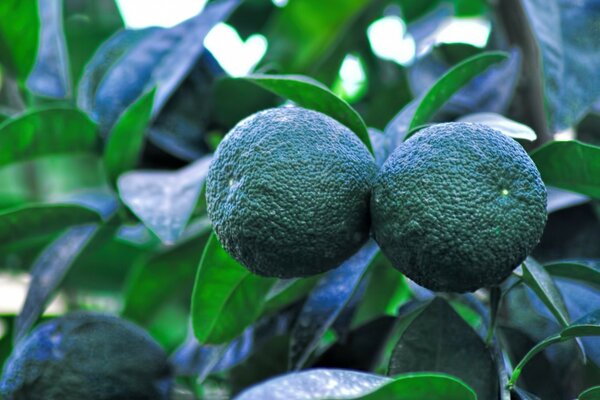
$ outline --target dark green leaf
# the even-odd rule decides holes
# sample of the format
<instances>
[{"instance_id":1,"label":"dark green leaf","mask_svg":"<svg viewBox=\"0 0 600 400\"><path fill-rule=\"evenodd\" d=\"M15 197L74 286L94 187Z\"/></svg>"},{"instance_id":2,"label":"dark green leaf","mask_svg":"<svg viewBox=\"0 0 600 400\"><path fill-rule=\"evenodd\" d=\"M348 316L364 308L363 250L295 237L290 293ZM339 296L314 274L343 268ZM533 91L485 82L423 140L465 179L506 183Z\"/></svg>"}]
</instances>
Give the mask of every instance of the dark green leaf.
<instances>
[{"instance_id":1,"label":"dark green leaf","mask_svg":"<svg viewBox=\"0 0 600 400\"><path fill-rule=\"evenodd\" d=\"M235 400L282 400L298 398L309 400L344 399L360 398L361 395L366 394L386 383L392 382L391 378L359 372L331 369L315 369L307 371L292 373L271 379L245 391L235 398Z\"/></svg>"},{"instance_id":2,"label":"dark green leaf","mask_svg":"<svg viewBox=\"0 0 600 400\"><path fill-rule=\"evenodd\" d=\"M144 259L135 266L128 281L124 297L124 305L122 313L125 317L144 324L151 319L157 308L169 298L175 296L181 297L190 296L193 284L193 280L202 254L201 250L206 242L208 235L204 234L189 241L149 259ZM208 221L204 221L206 233L210 232L210 225Z\"/></svg>"},{"instance_id":3,"label":"dark green leaf","mask_svg":"<svg viewBox=\"0 0 600 400\"><path fill-rule=\"evenodd\" d=\"M564 262L554 262L543 265L544 267L551 275L556 276L574 279L598 285L600 285L600 262L590 263L581 263L574 261L566 261Z\"/></svg>"},{"instance_id":4,"label":"dark green leaf","mask_svg":"<svg viewBox=\"0 0 600 400\"><path fill-rule=\"evenodd\" d=\"M515 139L521 139L529 141L535 141L537 137L534 131L529 127L498 114L494 113L477 113L475 114L470 114L459 119L458 121L484 124L505 134Z\"/></svg>"},{"instance_id":5,"label":"dark green leaf","mask_svg":"<svg viewBox=\"0 0 600 400\"><path fill-rule=\"evenodd\" d=\"M283 97L291 100L303 107L315 110L323 113L337 120L352 130L360 138L371 153L374 153L370 140L368 131L360 115L347 103L332 92L326 87L320 83L306 76L285 75L252 75L247 77L243 78L259 85Z\"/></svg>"},{"instance_id":6,"label":"dark green leaf","mask_svg":"<svg viewBox=\"0 0 600 400\"><path fill-rule=\"evenodd\" d=\"M580 318L572 323L561 331L560 335L562 339L568 339L577 337L592 336L600 336L600 309L598 309Z\"/></svg>"},{"instance_id":7,"label":"dark green leaf","mask_svg":"<svg viewBox=\"0 0 600 400\"><path fill-rule=\"evenodd\" d=\"M402 375L391 382L386 383L372 392L352 399L371 400L387 400L391 399L398 400L477 400L477 396L471 388L461 381L451 376L443 374L427 373L412 374Z\"/></svg>"},{"instance_id":8,"label":"dark green leaf","mask_svg":"<svg viewBox=\"0 0 600 400\"><path fill-rule=\"evenodd\" d=\"M202 256L195 281L194 289L192 297L192 324L196 337L201 344L220 344L233 340L258 318L263 308L266 296L275 282L275 279L261 277L253 274L239 264L227 254L213 234L207 243Z\"/></svg>"},{"instance_id":9,"label":"dark green leaf","mask_svg":"<svg viewBox=\"0 0 600 400\"><path fill-rule=\"evenodd\" d=\"M0 243L5 244L24 239L30 239L31 237L45 235L57 232L70 226L95 222L99 222L100 216L95 212L90 209L74 205L58 204L47 205L31 205L5 211L0 214Z\"/></svg>"},{"instance_id":10,"label":"dark green leaf","mask_svg":"<svg viewBox=\"0 0 600 400\"><path fill-rule=\"evenodd\" d=\"M15 118L4 122L0 127L0 166L33 158L52 154L84 152L94 152L97 148L96 126L85 114L78 110L67 108L49 108L47 109L30 111Z\"/></svg>"},{"instance_id":11,"label":"dark green leaf","mask_svg":"<svg viewBox=\"0 0 600 400\"><path fill-rule=\"evenodd\" d=\"M91 239L98 229L98 224L89 224L70 228L42 252L33 265L30 272L31 280L23 308L15 321L14 342L21 340L42 314L54 295L74 261Z\"/></svg>"},{"instance_id":12,"label":"dark green leaf","mask_svg":"<svg viewBox=\"0 0 600 400\"><path fill-rule=\"evenodd\" d=\"M104 152L104 165L109 181L115 185L119 175L135 167L140 157L145 135L150 119L155 91L152 90L139 98L126 109L119 118L112 129L108 138Z\"/></svg>"},{"instance_id":13,"label":"dark green leaf","mask_svg":"<svg viewBox=\"0 0 600 400\"><path fill-rule=\"evenodd\" d=\"M120 46L111 46L111 50L121 54L112 65L106 66L103 61L96 58L101 56L107 49L101 49L88 66L80 84L79 105L100 123L102 131L106 131L112 126L124 109L128 106L144 92L156 86L156 94L154 99L153 116L156 116L166 103L176 88L180 85L199 58L204 48L203 39L213 26L224 19L238 5L238 0L222 0L212 2L198 15L172 28L166 29L159 28L146 30L133 38L134 45L125 49ZM92 68L99 67L106 70L105 74ZM119 38L132 36L122 33ZM127 71L137 71L133 76Z\"/></svg>"},{"instance_id":14,"label":"dark green leaf","mask_svg":"<svg viewBox=\"0 0 600 400\"><path fill-rule=\"evenodd\" d=\"M190 218L198 200L208 169L212 156L207 156L177 171L131 171L120 176L117 183L119 194L122 200L139 219L165 243L174 243L181 235Z\"/></svg>"},{"instance_id":15,"label":"dark green leaf","mask_svg":"<svg viewBox=\"0 0 600 400\"><path fill-rule=\"evenodd\" d=\"M69 63L63 27L63 0L57 0L49 1L47 0L38 0L38 4L41 21L41 29L36 61L32 71L27 80L27 86L34 94L54 98L65 98L71 95L71 81Z\"/></svg>"},{"instance_id":16,"label":"dark green leaf","mask_svg":"<svg viewBox=\"0 0 600 400\"><path fill-rule=\"evenodd\" d=\"M279 280L273 287L267 297L265 307L265 313L271 312L287 306L299 300L307 295L314 287L317 283L320 277L315 275L314 277L285 280Z\"/></svg>"},{"instance_id":17,"label":"dark green leaf","mask_svg":"<svg viewBox=\"0 0 600 400\"><path fill-rule=\"evenodd\" d=\"M495 365L489 350L477 334L453 309L445 300L436 297L415 317L405 329L396 345L390 361L389 371L391 375L400 373L426 371L446 373L458 377L473 388L480 400L496 400L498 396L499 385Z\"/></svg>"},{"instance_id":18,"label":"dark green leaf","mask_svg":"<svg viewBox=\"0 0 600 400\"><path fill-rule=\"evenodd\" d=\"M299 316L295 327L292 332L290 355L291 368L300 369L304 365L324 334L332 325L350 300L360 283L366 271L380 250L373 240L365 245L354 255L335 269L328 273L320 280L307 299Z\"/></svg>"},{"instance_id":19,"label":"dark green leaf","mask_svg":"<svg viewBox=\"0 0 600 400\"><path fill-rule=\"evenodd\" d=\"M600 386L595 386L585 390L578 396L577 400L600 400Z\"/></svg>"},{"instance_id":20,"label":"dark green leaf","mask_svg":"<svg viewBox=\"0 0 600 400\"><path fill-rule=\"evenodd\" d=\"M600 64L600 48L598 44L598 26L600 22L600 9L596 0L584 0L575 2L558 0L523 0L523 5L533 33L537 40L541 51L546 102L551 126L554 133L575 125L587 112L592 105L600 96L600 76L596 67ZM558 166L563 164L557 161Z\"/></svg>"},{"instance_id":21,"label":"dark green leaf","mask_svg":"<svg viewBox=\"0 0 600 400\"><path fill-rule=\"evenodd\" d=\"M570 141L553 141L535 150L531 156L541 174L543 180L546 184L586 195L600 200L600 147L587 144L578 141L572 140Z\"/></svg>"},{"instance_id":22,"label":"dark green leaf","mask_svg":"<svg viewBox=\"0 0 600 400\"><path fill-rule=\"evenodd\" d=\"M551 277L548 273L538 262L529 257L523 264L523 278L525 282L536 294L563 327L569 325L569 316L563 299L560 293L556 287Z\"/></svg>"},{"instance_id":23,"label":"dark green leaf","mask_svg":"<svg viewBox=\"0 0 600 400\"><path fill-rule=\"evenodd\" d=\"M38 13L37 0L4 0L0 2L0 62L12 70L21 82L25 82L26 79L34 65L38 46L38 40L40 29L40 21Z\"/></svg>"},{"instance_id":24,"label":"dark green leaf","mask_svg":"<svg viewBox=\"0 0 600 400\"><path fill-rule=\"evenodd\" d=\"M430 119L437 110L459 90L476 76L484 71L492 65L507 59L508 55L502 52L487 52L469 58L455 66L440 78L429 90L420 102L416 110L409 126L409 130L425 123Z\"/></svg>"}]
</instances>

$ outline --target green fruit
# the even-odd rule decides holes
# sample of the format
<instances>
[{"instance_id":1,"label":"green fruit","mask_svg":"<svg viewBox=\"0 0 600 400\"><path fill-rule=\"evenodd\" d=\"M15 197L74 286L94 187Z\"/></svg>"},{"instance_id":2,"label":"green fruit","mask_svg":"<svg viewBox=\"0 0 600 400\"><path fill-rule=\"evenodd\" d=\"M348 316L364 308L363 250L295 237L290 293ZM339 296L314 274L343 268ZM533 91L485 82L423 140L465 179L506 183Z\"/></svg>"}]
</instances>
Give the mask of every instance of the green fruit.
<instances>
[{"instance_id":1,"label":"green fruit","mask_svg":"<svg viewBox=\"0 0 600 400\"><path fill-rule=\"evenodd\" d=\"M219 145L208 173L206 188L208 213L218 238L226 251L251 271L259 275L286 278L306 276L321 273L335 267L359 249L369 236L369 201L371 184L377 174L374 160L362 142L347 128L335 120L321 113L297 107L286 107L266 110L255 114L238 123Z\"/></svg>"},{"instance_id":2,"label":"green fruit","mask_svg":"<svg viewBox=\"0 0 600 400\"><path fill-rule=\"evenodd\" d=\"M0 385L0 398L8 400L123 400L148 399L165 400L169 398L172 384L171 369L164 351L146 332L131 323L112 316L90 313L74 313L40 324L26 339L17 344L5 366Z\"/></svg>"},{"instance_id":3,"label":"green fruit","mask_svg":"<svg viewBox=\"0 0 600 400\"><path fill-rule=\"evenodd\" d=\"M484 125L468 123L446 123L433 126L420 131L398 147L385 163L374 185L371 202L374 235L382 250L396 268L422 286L437 291L465 292L500 283L523 261L541 237L547 217L546 206L546 190L539 173L531 159L517 142L501 133Z\"/></svg>"}]
</instances>

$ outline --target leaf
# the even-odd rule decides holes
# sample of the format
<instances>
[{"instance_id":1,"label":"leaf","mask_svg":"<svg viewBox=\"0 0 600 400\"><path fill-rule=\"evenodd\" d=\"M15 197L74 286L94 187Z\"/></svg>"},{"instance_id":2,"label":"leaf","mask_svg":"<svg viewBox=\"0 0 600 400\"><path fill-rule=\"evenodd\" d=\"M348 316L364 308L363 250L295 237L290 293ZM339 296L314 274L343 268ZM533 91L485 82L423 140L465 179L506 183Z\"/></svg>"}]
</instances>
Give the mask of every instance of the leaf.
<instances>
[{"instance_id":1,"label":"leaf","mask_svg":"<svg viewBox=\"0 0 600 400\"><path fill-rule=\"evenodd\" d=\"M575 125L587 112L592 105L600 96L600 78L596 66L600 64L600 48L598 44L598 25L600 21L600 8L595 0L584 0L576 2L557 0L524 0L522 4L528 17L531 29L540 46L546 103L549 113L550 124L553 132L557 132Z\"/></svg>"},{"instance_id":2,"label":"leaf","mask_svg":"<svg viewBox=\"0 0 600 400\"><path fill-rule=\"evenodd\" d=\"M315 369L292 373L270 379L265 382L250 388L238 395L234 400L282 400L303 399L307 400L342 399L354 399L361 395L368 393L384 384L392 381L392 379L377 375L351 371L331 369Z\"/></svg>"},{"instance_id":3,"label":"leaf","mask_svg":"<svg viewBox=\"0 0 600 400\"><path fill-rule=\"evenodd\" d=\"M346 102L340 98L323 85L309 77L296 75L251 75L247 77L241 78L261 86L270 91L278 95L293 101L303 107L315 110L323 113L335 119L349 128L360 138L370 152L374 153L370 140L367 128L359 114Z\"/></svg>"},{"instance_id":4,"label":"leaf","mask_svg":"<svg viewBox=\"0 0 600 400\"><path fill-rule=\"evenodd\" d=\"M267 295L276 279L261 277L253 274L239 264L227 254L213 234L206 244L199 266L192 296L192 324L196 337L201 344L221 344L234 339L259 317Z\"/></svg>"},{"instance_id":5,"label":"leaf","mask_svg":"<svg viewBox=\"0 0 600 400\"><path fill-rule=\"evenodd\" d=\"M10 120L6 121L0 125L0 166L33 158L53 154L84 152L94 152L97 148L96 126L85 114L76 109L55 107L30 111Z\"/></svg>"},{"instance_id":6,"label":"leaf","mask_svg":"<svg viewBox=\"0 0 600 400\"><path fill-rule=\"evenodd\" d=\"M40 28L40 20L36 0L4 0L0 2L0 62L12 70L21 82L25 81L35 63L36 51L38 47L38 39Z\"/></svg>"},{"instance_id":7,"label":"leaf","mask_svg":"<svg viewBox=\"0 0 600 400\"><path fill-rule=\"evenodd\" d=\"M36 61L32 71L27 80L27 86L34 94L54 98L65 98L71 96L71 83L69 61L63 27L63 0L38 0L38 4L41 21L41 29Z\"/></svg>"},{"instance_id":8,"label":"leaf","mask_svg":"<svg viewBox=\"0 0 600 400\"><path fill-rule=\"evenodd\" d=\"M465 122L477 123L486 125L503 133L512 138L525 140L534 142L537 138L537 136L533 130L527 126L507 118L499 114L493 113L478 113L474 114L470 114L460 118L458 121Z\"/></svg>"},{"instance_id":9,"label":"leaf","mask_svg":"<svg viewBox=\"0 0 600 400\"><path fill-rule=\"evenodd\" d=\"M562 330L560 334L561 338L565 340L571 338L589 336L600 336L600 309L598 309L580 318Z\"/></svg>"},{"instance_id":10,"label":"leaf","mask_svg":"<svg viewBox=\"0 0 600 400\"><path fill-rule=\"evenodd\" d=\"M80 86L80 106L99 122L102 131L108 130L115 122L124 109L144 92L156 86L156 92L153 108L153 117L157 115L175 90L183 81L197 61L204 48L203 39L213 26L227 17L238 4L239 0L221 0L212 2L198 15L172 28L146 30L134 38L134 45L124 50L119 49L121 54L103 75L92 70L88 67L99 65L106 69L101 60L93 59L84 73ZM99 83L92 82L91 78L99 79ZM90 90L96 85L97 90Z\"/></svg>"},{"instance_id":11,"label":"leaf","mask_svg":"<svg viewBox=\"0 0 600 400\"><path fill-rule=\"evenodd\" d=\"M174 248L165 251L149 259L144 259L136 264L128 280L125 291L122 315L139 323L147 323L158 307L171 297L176 296L191 296L193 281L202 253L202 249L207 242L207 234L202 234ZM205 219L204 228L206 233L210 233L210 223Z\"/></svg>"},{"instance_id":12,"label":"leaf","mask_svg":"<svg viewBox=\"0 0 600 400\"><path fill-rule=\"evenodd\" d=\"M104 165L109 181L116 185L117 180L120 175L136 166L141 154L145 133L149 125L155 91L151 91L143 95L128 107L121 115L113 127L106 143L104 154Z\"/></svg>"},{"instance_id":13,"label":"leaf","mask_svg":"<svg viewBox=\"0 0 600 400\"><path fill-rule=\"evenodd\" d=\"M566 261L562 262L554 262L543 265L544 267L551 275L561 277L574 279L589 283L595 284L600 286L600 262L591 263L587 263L572 261Z\"/></svg>"},{"instance_id":14,"label":"leaf","mask_svg":"<svg viewBox=\"0 0 600 400\"><path fill-rule=\"evenodd\" d=\"M591 200L586 196L568 191L552 187L548 187L547 190L548 193L547 198L547 209L548 213L556 212L563 209L572 207L580 205L586 203Z\"/></svg>"},{"instance_id":15,"label":"leaf","mask_svg":"<svg viewBox=\"0 0 600 400\"><path fill-rule=\"evenodd\" d=\"M554 316L559 323L564 327L569 324L569 316L563 299L560 293L556 287L551 277L543 267L532 258L528 258L523 264L523 279L529 288L531 288Z\"/></svg>"},{"instance_id":16,"label":"leaf","mask_svg":"<svg viewBox=\"0 0 600 400\"><path fill-rule=\"evenodd\" d=\"M406 139L410 129L409 128L415 113L423 97L423 96L414 99L409 103L403 107L401 111L391 120L385 128L384 133L388 140L388 149L387 153L391 154L399 144L400 144Z\"/></svg>"},{"instance_id":17,"label":"leaf","mask_svg":"<svg viewBox=\"0 0 600 400\"><path fill-rule=\"evenodd\" d=\"M416 110L409 126L409 130L426 123L441 106L456 92L476 76L484 71L492 65L507 59L508 55L502 52L487 52L469 58L458 64L451 69L438 80L429 90L420 102Z\"/></svg>"},{"instance_id":18,"label":"leaf","mask_svg":"<svg viewBox=\"0 0 600 400\"><path fill-rule=\"evenodd\" d=\"M0 215L0 243L5 244L24 239L29 239L33 237L55 233L70 226L95 222L99 222L100 216L95 212L87 208L75 205L55 204L48 205L40 204L38 205L30 205L4 211Z\"/></svg>"},{"instance_id":19,"label":"leaf","mask_svg":"<svg viewBox=\"0 0 600 400\"><path fill-rule=\"evenodd\" d=\"M313 277L292 279L286 280L278 280L272 288L267 297L264 312L266 313L278 310L298 301L307 295L314 287L317 283L320 277L318 275Z\"/></svg>"},{"instance_id":20,"label":"leaf","mask_svg":"<svg viewBox=\"0 0 600 400\"><path fill-rule=\"evenodd\" d=\"M117 183L120 198L142 222L158 236L163 242L168 244L173 243L180 237L191 216L200 194L202 186L208 172L211 156L207 156L177 171L131 171L120 176Z\"/></svg>"},{"instance_id":21,"label":"leaf","mask_svg":"<svg viewBox=\"0 0 600 400\"><path fill-rule=\"evenodd\" d=\"M495 365L488 348L477 334L453 309L445 300L436 297L415 317L405 329L396 345L390 361L388 374L392 375L402 373L424 371L447 373L459 378L469 385L477 394L477 398L481 400L496 400L498 396L499 385Z\"/></svg>"},{"instance_id":22,"label":"leaf","mask_svg":"<svg viewBox=\"0 0 600 400\"><path fill-rule=\"evenodd\" d=\"M600 200L600 147L583 143L575 140L569 141L553 141L535 150L531 156L540 172L545 184L589 196Z\"/></svg>"},{"instance_id":23,"label":"leaf","mask_svg":"<svg viewBox=\"0 0 600 400\"><path fill-rule=\"evenodd\" d=\"M600 386L596 386L589 388L580 393L580 394L577 398L577 400L600 400Z\"/></svg>"},{"instance_id":24,"label":"leaf","mask_svg":"<svg viewBox=\"0 0 600 400\"><path fill-rule=\"evenodd\" d=\"M355 254L335 269L329 272L320 280L307 299L300 314L293 330L290 346L290 365L292 369L300 369L305 364L312 352L316 348L325 332L330 328L354 294L370 264L378 253L379 249L374 241L369 241Z\"/></svg>"},{"instance_id":25,"label":"leaf","mask_svg":"<svg viewBox=\"0 0 600 400\"><path fill-rule=\"evenodd\" d=\"M91 239L98 229L98 224L89 224L70 228L49 245L40 255L34 263L30 271L31 280L23 308L15 321L14 334L14 344L23 339L30 329L34 325L49 303L74 261Z\"/></svg>"},{"instance_id":26,"label":"leaf","mask_svg":"<svg viewBox=\"0 0 600 400\"><path fill-rule=\"evenodd\" d=\"M471 388L461 381L448 375L431 373L404 374L391 382L383 384L382 386L370 393L359 397L353 397L354 399L369 400L421 400L425 399L430 400L477 400L477 396Z\"/></svg>"}]
</instances>

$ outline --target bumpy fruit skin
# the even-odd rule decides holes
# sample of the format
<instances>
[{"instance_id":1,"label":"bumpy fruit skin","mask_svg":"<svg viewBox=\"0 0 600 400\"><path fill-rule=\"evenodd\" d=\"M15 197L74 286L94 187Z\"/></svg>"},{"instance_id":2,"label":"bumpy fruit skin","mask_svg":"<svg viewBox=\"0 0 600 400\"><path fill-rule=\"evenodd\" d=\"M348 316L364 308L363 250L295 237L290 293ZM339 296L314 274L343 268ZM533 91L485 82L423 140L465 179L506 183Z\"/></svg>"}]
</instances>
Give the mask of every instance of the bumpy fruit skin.
<instances>
[{"instance_id":1,"label":"bumpy fruit skin","mask_svg":"<svg viewBox=\"0 0 600 400\"><path fill-rule=\"evenodd\" d=\"M523 261L541 237L547 218L546 206L547 198L546 189L534 164L522 147L514 140L485 125L466 123L444 123L423 129L398 147L384 164L373 188L371 203L374 236L384 253L400 271L420 285L435 291L464 292L500 283Z\"/></svg>"},{"instance_id":2,"label":"bumpy fruit skin","mask_svg":"<svg viewBox=\"0 0 600 400\"><path fill-rule=\"evenodd\" d=\"M246 118L233 128L219 145L208 173L206 188L208 213L218 238L227 252L251 271L259 275L283 278L301 277L321 273L335 267L355 252L369 236L369 202L371 186L377 172L373 158L364 145L349 129L335 120L321 113L297 107L286 107L265 110Z\"/></svg>"},{"instance_id":3,"label":"bumpy fruit skin","mask_svg":"<svg viewBox=\"0 0 600 400\"><path fill-rule=\"evenodd\" d=\"M168 400L172 382L171 369L164 351L149 335L140 328L116 317L92 313L73 313L39 325L26 339L18 343L6 364L0 384L0 398L8 400L155 400Z\"/></svg>"}]
</instances>

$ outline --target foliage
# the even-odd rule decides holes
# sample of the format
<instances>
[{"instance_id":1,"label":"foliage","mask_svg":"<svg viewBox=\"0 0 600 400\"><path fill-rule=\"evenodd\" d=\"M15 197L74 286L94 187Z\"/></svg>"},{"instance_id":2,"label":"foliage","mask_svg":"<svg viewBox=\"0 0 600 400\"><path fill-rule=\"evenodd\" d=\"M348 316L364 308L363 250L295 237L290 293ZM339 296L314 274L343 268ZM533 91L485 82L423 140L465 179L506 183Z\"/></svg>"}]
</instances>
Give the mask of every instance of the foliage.
<instances>
[{"instance_id":1,"label":"foliage","mask_svg":"<svg viewBox=\"0 0 600 400\"><path fill-rule=\"evenodd\" d=\"M8 377L7 358L53 312L90 309L117 314L140 325L167 351L178 381L172 398L309 399L533 399L598 398L600 391L600 98L600 8L596 0L506 0L494 2L479 0L290 0L284 7L267 0L210 0L201 13L171 28L126 29L114 0L3 0L0 4L0 282L29 282L22 310L9 305L0 287L0 363ZM404 140L430 124L455 121L484 123L517 140L532 158L548 190L548 223L539 244L526 261L498 286L471 293L433 293L395 271L373 240L326 274L288 280L256 276L239 265L219 244L208 219L204 184L216 145L236 123L255 112L290 103L324 113L341 123L374 155L378 167ZM204 46L204 37L221 21L236 29L243 39L259 33L268 40L267 53L247 77L232 77ZM384 17L404 25L404 37L388 37L394 45L414 44L415 57L403 63L383 57L367 34ZM491 29L484 45L441 41L440 31L455 17L483 22ZM354 59L364 72L358 90L350 90L341 66Z\"/></svg>"}]
</instances>

